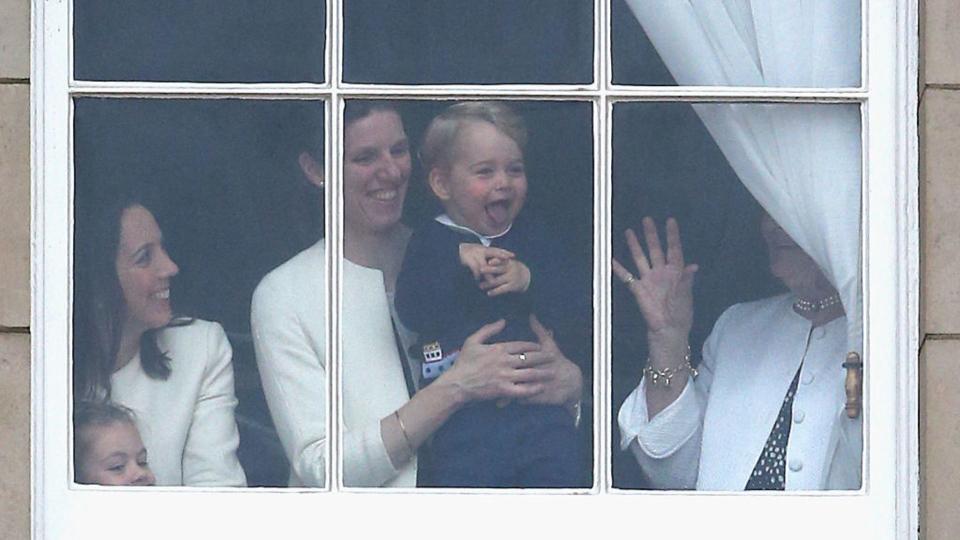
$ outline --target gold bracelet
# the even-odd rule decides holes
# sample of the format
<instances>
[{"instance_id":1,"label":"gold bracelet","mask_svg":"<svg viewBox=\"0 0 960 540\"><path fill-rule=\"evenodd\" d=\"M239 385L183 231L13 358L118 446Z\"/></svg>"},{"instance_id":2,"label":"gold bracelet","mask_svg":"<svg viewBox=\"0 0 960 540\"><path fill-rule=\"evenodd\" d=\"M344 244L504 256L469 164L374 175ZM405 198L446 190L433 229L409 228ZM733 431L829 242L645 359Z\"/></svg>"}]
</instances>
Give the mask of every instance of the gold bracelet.
<instances>
[{"instance_id":1,"label":"gold bracelet","mask_svg":"<svg viewBox=\"0 0 960 540\"><path fill-rule=\"evenodd\" d=\"M411 458L416 455L415 449L411 443L404 425L401 418L399 414L399 408L393 413L396 419L404 440L407 446Z\"/></svg>"},{"instance_id":2,"label":"gold bracelet","mask_svg":"<svg viewBox=\"0 0 960 540\"><path fill-rule=\"evenodd\" d=\"M644 375L649 379L651 385L655 387L661 385L667 388L671 387L672 380L676 375L682 372L687 372L693 377L698 376L698 370L691 365L690 358L690 349L688 345L685 355L683 363L679 366L671 368L656 369L649 365L649 359L648 357L647 365L643 370Z\"/></svg>"}]
</instances>

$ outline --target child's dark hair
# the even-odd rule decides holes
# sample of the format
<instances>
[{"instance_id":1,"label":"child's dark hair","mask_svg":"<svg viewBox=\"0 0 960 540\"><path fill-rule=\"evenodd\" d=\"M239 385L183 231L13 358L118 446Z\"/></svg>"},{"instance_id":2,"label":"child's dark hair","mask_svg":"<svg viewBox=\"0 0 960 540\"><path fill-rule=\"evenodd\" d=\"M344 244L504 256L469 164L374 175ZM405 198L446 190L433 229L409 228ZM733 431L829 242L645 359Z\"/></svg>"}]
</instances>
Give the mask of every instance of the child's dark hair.
<instances>
[{"instance_id":1,"label":"child's dark hair","mask_svg":"<svg viewBox=\"0 0 960 540\"><path fill-rule=\"evenodd\" d=\"M80 466L89 451L91 443L88 437L84 435L83 430L94 427L101 427L125 423L136 427L135 416L131 410L121 405L108 401L80 401L75 404L73 414L74 436L74 453L75 481L80 482Z\"/></svg>"}]
</instances>

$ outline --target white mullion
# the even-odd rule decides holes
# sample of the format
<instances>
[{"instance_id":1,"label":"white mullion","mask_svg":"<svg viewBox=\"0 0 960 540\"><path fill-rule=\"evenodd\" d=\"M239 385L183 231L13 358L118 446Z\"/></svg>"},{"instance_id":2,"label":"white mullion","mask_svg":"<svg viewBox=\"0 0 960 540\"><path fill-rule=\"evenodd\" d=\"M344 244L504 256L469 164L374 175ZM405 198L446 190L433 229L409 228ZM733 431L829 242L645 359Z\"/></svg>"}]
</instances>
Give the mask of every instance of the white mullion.
<instances>
[{"instance_id":1,"label":"white mullion","mask_svg":"<svg viewBox=\"0 0 960 540\"><path fill-rule=\"evenodd\" d=\"M343 0L327 0L328 11L327 12L329 35L329 40L333 49L330 56L333 60L330 67L330 79L328 81L333 89L341 89L345 86L342 80L343 52L343 27L342 4Z\"/></svg>"},{"instance_id":2,"label":"white mullion","mask_svg":"<svg viewBox=\"0 0 960 540\"><path fill-rule=\"evenodd\" d=\"M607 493L612 485L612 443L609 421L611 403L609 395L612 381L610 377L611 341L611 306L610 259L612 191L611 161L609 155L612 144L612 132L610 128L610 105L606 97L602 95L594 104L595 140L594 193L594 271L593 282L597 300L594 309L594 374L593 378L594 428L594 485L599 485L601 493Z\"/></svg>"},{"instance_id":3,"label":"white mullion","mask_svg":"<svg viewBox=\"0 0 960 540\"><path fill-rule=\"evenodd\" d=\"M340 150L340 126L342 115L342 102L334 96L328 103L326 125L330 126L327 136L328 143L327 178L325 193L326 247L327 289L327 337L327 363L328 409L327 428L330 438L327 445L329 457L327 468L329 474L327 484L330 489L336 491L342 484L342 459L340 405L339 399L341 384L340 376L341 332L340 318L342 262L342 174L342 154Z\"/></svg>"},{"instance_id":4,"label":"white mullion","mask_svg":"<svg viewBox=\"0 0 960 540\"><path fill-rule=\"evenodd\" d=\"M74 83L75 58L74 19L74 3L72 0L67 2L67 22L66 26L67 40L67 49L66 53L67 67L67 87L72 87Z\"/></svg>"},{"instance_id":5,"label":"white mullion","mask_svg":"<svg viewBox=\"0 0 960 540\"><path fill-rule=\"evenodd\" d=\"M608 29L608 8L611 0L595 0L594 5L594 60L593 69L594 79L592 88L601 89L608 88L607 73L609 73L607 61L607 53L610 49L607 37Z\"/></svg>"},{"instance_id":6,"label":"white mullion","mask_svg":"<svg viewBox=\"0 0 960 540\"><path fill-rule=\"evenodd\" d=\"M332 55L335 59L331 68L331 91L329 103L329 115L324 125L330 126L327 136L330 152L328 171L330 175L326 184L326 220L329 227L326 232L326 260L328 272L327 293L327 370L329 394L327 403L329 408L327 431L330 437L327 444L329 459L327 470L333 473L326 481L330 491L337 492L343 489L342 452L341 386L342 382L340 373L342 348L341 336L342 276L343 231L342 180L343 155L341 138L342 134L343 102L340 90L342 73L343 27L341 0L328 0L328 13L331 43L335 44Z\"/></svg>"},{"instance_id":7,"label":"white mullion","mask_svg":"<svg viewBox=\"0 0 960 540\"><path fill-rule=\"evenodd\" d=\"M325 63L324 70L324 84L331 88L335 86L336 79L333 78L333 65L340 65L336 53L340 50L333 38L333 29L335 25L332 10L331 4L338 0L324 0L326 8L325 15L325 40L324 59Z\"/></svg>"},{"instance_id":8,"label":"white mullion","mask_svg":"<svg viewBox=\"0 0 960 540\"><path fill-rule=\"evenodd\" d=\"M868 68L869 64L870 40L869 20L870 4L869 0L860 0L861 4L860 23L861 21L860 36L861 49L860 52L860 85L861 89L865 90L869 88L869 83L870 71Z\"/></svg>"},{"instance_id":9,"label":"white mullion","mask_svg":"<svg viewBox=\"0 0 960 540\"><path fill-rule=\"evenodd\" d=\"M599 23L595 39L600 51L594 56L598 69L598 83L601 89L598 100L594 104L594 187L594 287L599 294L594 296L597 300L594 310L595 316L593 380L594 426L594 485L598 486L601 494L607 493L612 484L612 435L609 425L610 410L612 406L609 395L612 382L610 366L612 330L611 320L610 257L612 183L610 152L612 139L609 97L611 66L610 1L599 1L595 16Z\"/></svg>"}]
</instances>

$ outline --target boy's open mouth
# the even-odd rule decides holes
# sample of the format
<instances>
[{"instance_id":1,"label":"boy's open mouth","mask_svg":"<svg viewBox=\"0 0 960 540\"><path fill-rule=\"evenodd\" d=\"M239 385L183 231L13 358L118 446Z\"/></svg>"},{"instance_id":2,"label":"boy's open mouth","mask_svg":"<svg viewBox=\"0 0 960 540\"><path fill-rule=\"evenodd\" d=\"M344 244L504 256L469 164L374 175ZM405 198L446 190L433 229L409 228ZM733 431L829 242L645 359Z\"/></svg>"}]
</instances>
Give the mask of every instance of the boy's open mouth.
<instances>
[{"instance_id":1,"label":"boy's open mouth","mask_svg":"<svg viewBox=\"0 0 960 540\"><path fill-rule=\"evenodd\" d=\"M510 200L506 199L495 201L486 205L485 208L488 218L495 223L503 223L508 220L510 208Z\"/></svg>"}]
</instances>

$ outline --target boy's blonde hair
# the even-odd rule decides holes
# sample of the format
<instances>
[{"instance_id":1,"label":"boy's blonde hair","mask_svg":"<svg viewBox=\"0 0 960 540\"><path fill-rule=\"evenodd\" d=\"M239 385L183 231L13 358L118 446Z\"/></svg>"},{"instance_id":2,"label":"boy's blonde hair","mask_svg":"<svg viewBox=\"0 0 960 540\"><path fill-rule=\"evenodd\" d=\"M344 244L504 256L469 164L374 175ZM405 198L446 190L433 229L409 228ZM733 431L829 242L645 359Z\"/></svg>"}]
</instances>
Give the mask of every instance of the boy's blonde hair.
<instances>
[{"instance_id":1,"label":"boy's blonde hair","mask_svg":"<svg viewBox=\"0 0 960 540\"><path fill-rule=\"evenodd\" d=\"M523 153L527 142L527 130L523 119L504 103L496 101L468 101L454 104L449 107L431 121L426 131L420 153L420 157L427 175L434 167L448 167L451 161L453 148L457 137L464 124L471 121L480 121L490 123L514 141Z\"/></svg>"}]
</instances>

